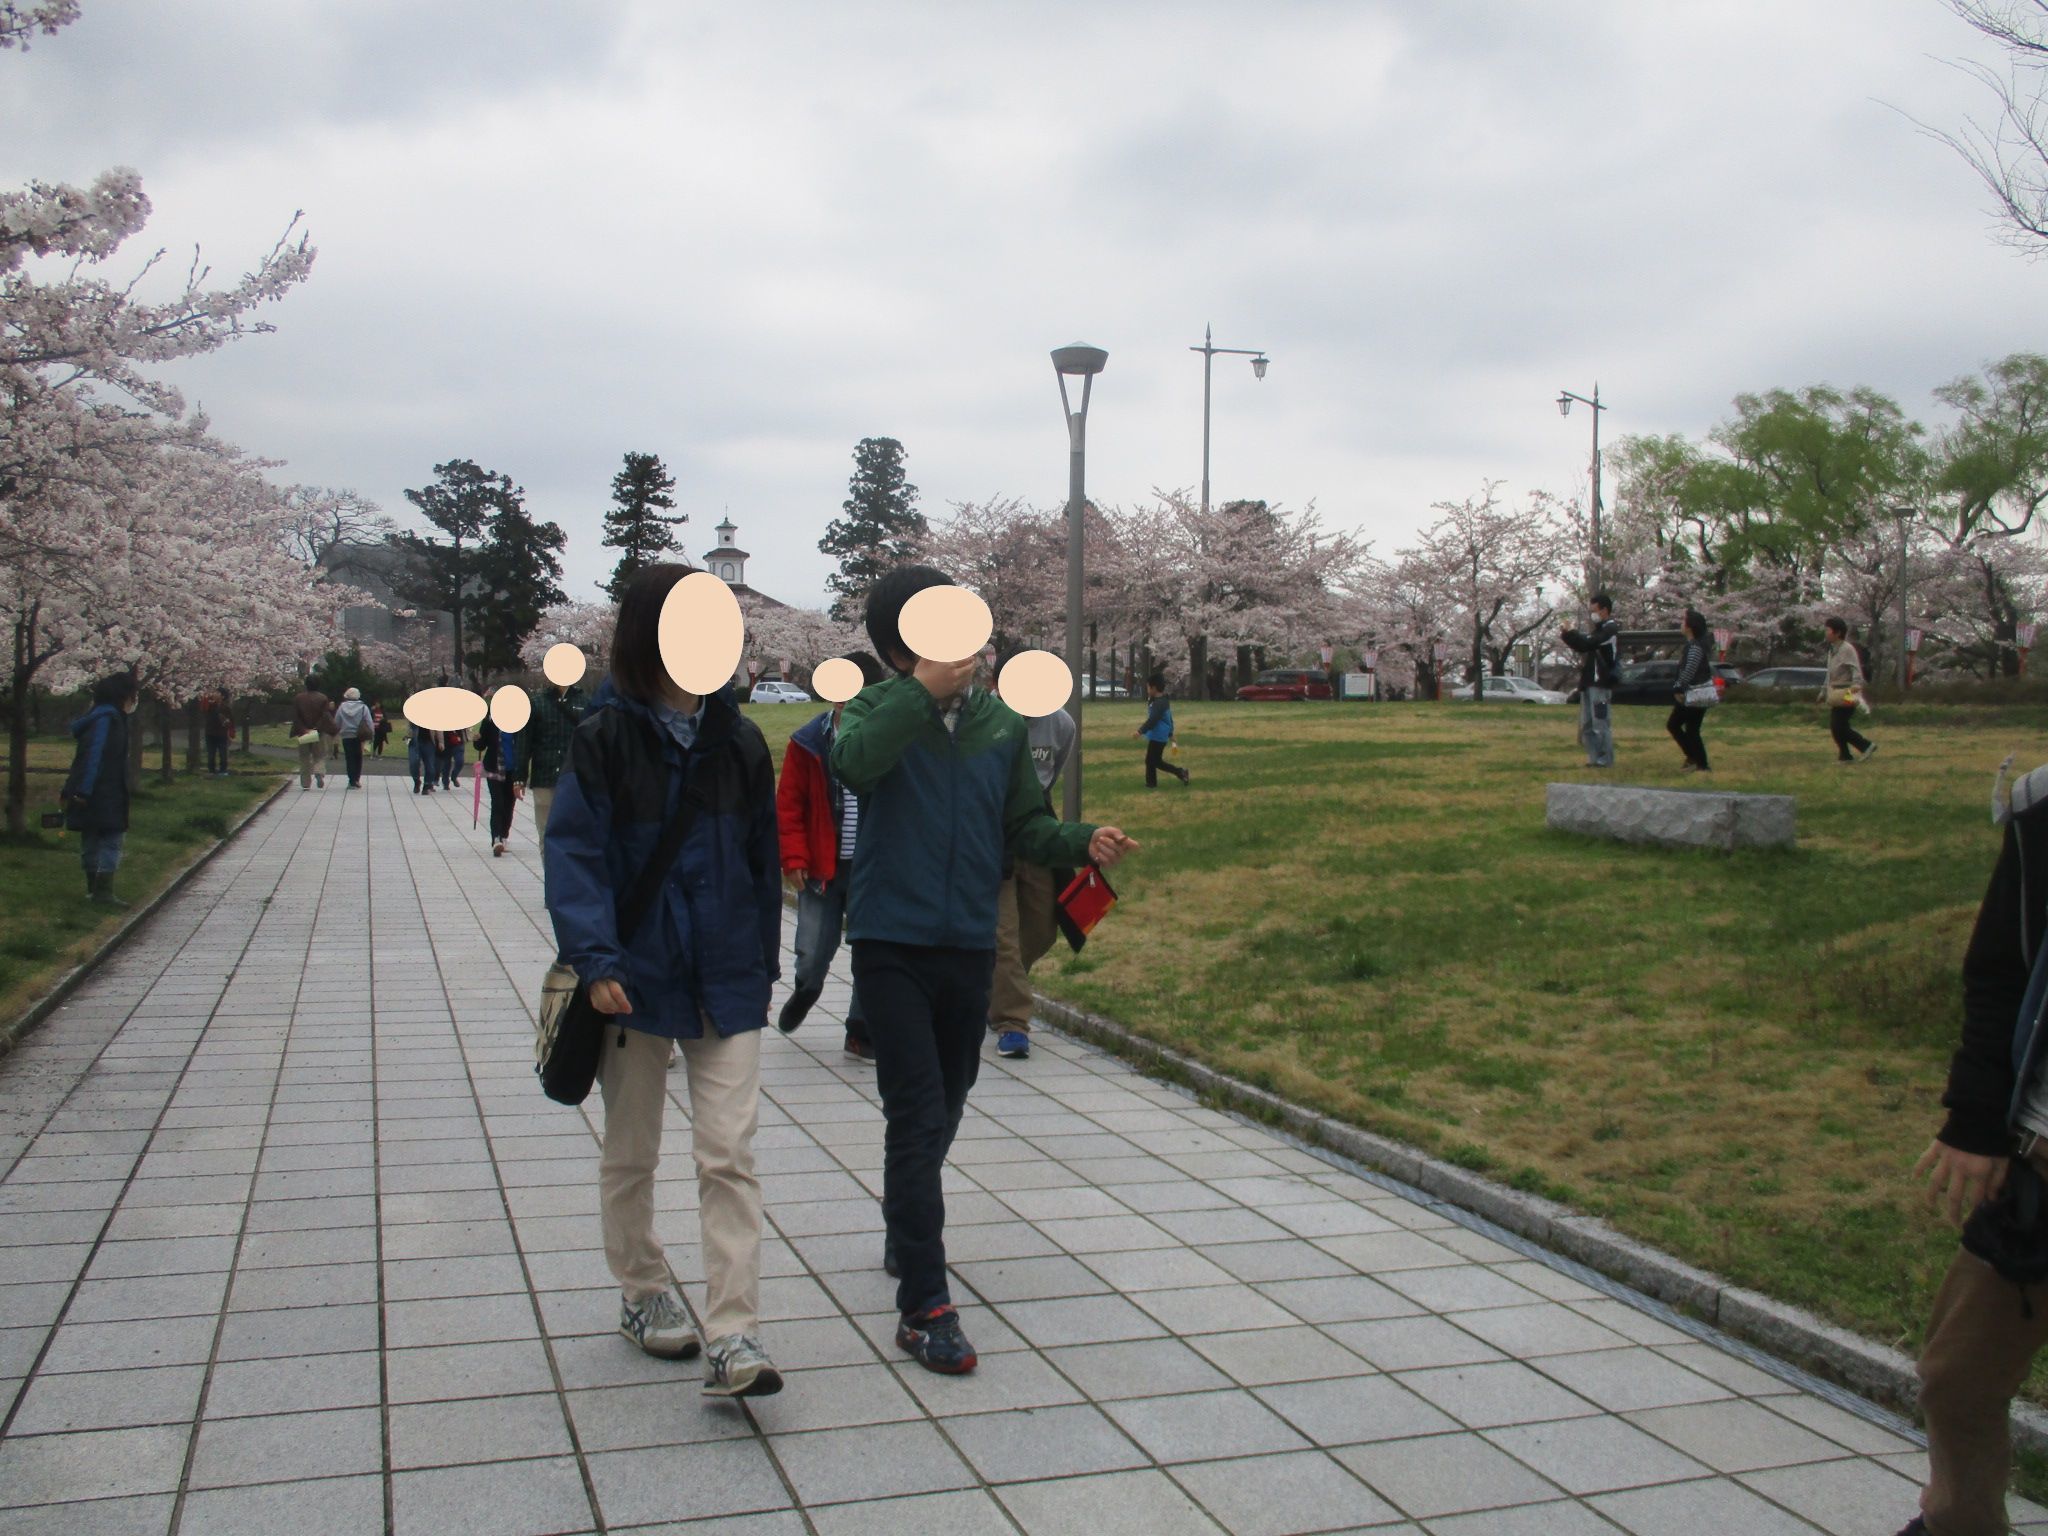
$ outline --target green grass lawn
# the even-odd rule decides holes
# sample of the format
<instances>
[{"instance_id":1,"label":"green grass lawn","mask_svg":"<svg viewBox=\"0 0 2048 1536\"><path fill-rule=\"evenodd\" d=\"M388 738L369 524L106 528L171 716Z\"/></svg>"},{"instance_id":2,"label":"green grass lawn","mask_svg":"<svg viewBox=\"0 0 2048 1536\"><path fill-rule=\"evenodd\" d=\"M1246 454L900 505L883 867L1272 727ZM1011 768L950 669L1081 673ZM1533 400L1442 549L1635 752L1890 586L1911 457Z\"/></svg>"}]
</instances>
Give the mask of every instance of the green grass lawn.
<instances>
[{"instance_id":1,"label":"green grass lawn","mask_svg":"<svg viewBox=\"0 0 2048 1536\"><path fill-rule=\"evenodd\" d=\"M1087 819L1118 823L1145 846L1117 875L1124 901L1078 957L1061 946L1034 976L1043 989L1292 1098L1561 1200L1724 1276L1910 1350L1955 1238L1921 1207L1908 1172L1942 1118L1938 1101L1959 1026L1961 953L1999 842L1988 812L1993 770L2009 751L2027 768L2048 759L2048 720L2039 708L1893 707L1865 724L1883 750L1870 764L1838 767L1817 706L1736 705L1714 711L1705 730L1717 788L1796 795L1801 833L1797 852L1726 855L1593 843L1544 828L1544 782L1592 777L1573 741L1577 711L1518 704L1312 705L1176 704L1192 787L1143 788L1138 703L1090 706L1086 718ZM1658 709L1618 709L1618 780L1653 785L1689 785ZM812 708L750 709L776 747Z\"/></svg>"},{"instance_id":2,"label":"green grass lawn","mask_svg":"<svg viewBox=\"0 0 2048 1536\"><path fill-rule=\"evenodd\" d=\"M14 1019L62 973L91 953L124 915L87 901L76 834L37 831L34 824L42 811L54 808L61 778L40 771L30 776L30 831L22 840L0 841L0 1019ZM225 833L228 826L283 775L279 765L252 755L237 753L233 778L215 779L182 773L170 787L156 782L153 751L134 801L115 891L123 900L140 904ZM64 769L72 757L69 737L32 741L31 766ZM183 762L182 741L174 755Z\"/></svg>"}]
</instances>

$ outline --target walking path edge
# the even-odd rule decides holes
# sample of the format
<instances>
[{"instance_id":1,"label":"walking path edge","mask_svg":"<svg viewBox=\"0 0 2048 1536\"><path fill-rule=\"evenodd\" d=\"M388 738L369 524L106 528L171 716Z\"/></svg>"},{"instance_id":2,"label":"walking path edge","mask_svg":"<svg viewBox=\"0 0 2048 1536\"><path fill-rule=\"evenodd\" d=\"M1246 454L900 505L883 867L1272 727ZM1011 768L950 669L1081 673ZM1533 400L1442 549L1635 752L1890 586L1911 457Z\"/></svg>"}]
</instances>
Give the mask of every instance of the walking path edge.
<instances>
[{"instance_id":1,"label":"walking path edge","mask_svg":"<svg viewBox=\"0 0 2048 1536\"><path fill-rule=\"evenodd\" d=\"M167 884L151 898L137 906L94 951L62 975L27 1009L0 1027L0 1059L11 1053L23 1038L33 1031L175 894L214 859L253 820L274 802L291 781L282 776L269 792L248 807L221 836L173 875Z\"/></svg>"},{"instance_id":2,"label":"walking path edge","mask_svg":"<svg viewBox=\"0 0 2048 1536\"><path fill-rule=\"evenodd\" d=\"M1137 1033L1115 1021L1035 991L1035 1012L1063 1033L1110 1051L1155 1076L1181 1083L1231 1111L1284 1130L1312 1148L1323 1148L1572 1261L1827 1382L1845 1387L1859 1398L1910 1419L1919 1398L1915 1362L1902 1352L1833 1325L1801 1309L1740 1287L1618 1232L1610 1224L1539 1196L1518 1191L1408 1145L1307 1109ZM2048 1453L2048 1411L2016 1401L2011 1412L2014 1443L2029 1452Z\"/></svg>"}]
</instances>

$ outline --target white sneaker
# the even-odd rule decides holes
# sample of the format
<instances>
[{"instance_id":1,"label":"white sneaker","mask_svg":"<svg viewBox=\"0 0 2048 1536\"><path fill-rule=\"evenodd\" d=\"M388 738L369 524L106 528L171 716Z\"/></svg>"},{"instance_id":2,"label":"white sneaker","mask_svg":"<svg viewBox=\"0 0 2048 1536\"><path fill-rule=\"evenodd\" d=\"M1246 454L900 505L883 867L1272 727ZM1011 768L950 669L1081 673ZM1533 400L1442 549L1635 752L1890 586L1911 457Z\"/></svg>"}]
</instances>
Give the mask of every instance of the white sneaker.
<instances>
[{"instance_id":1,"label":"white sneaker","mask_svg":"<svg viewBox=\"0 0 2048 1536\"><path fill-rule=\"evenodd\" d=\"M695 1357L701 1347L699 1338L675 1292L669 1288L636 1304L622 1295L619 1331L650 1356L666 1359L687 1359Z\"/></svg>"},{"instance_id":2,"label":"white sneaker","mask_svg":"<svg viewBox=\"0 0 2048 1536\"><path fill-rule=\"evenodd\" d=\"M733 1334L714 1339L705 1351L706 1373L704 1390L706 1394L727 1397L754 1397L774 1395L782 1389L783 1379L758 1342L747 1335Z\"/></svg>"}]
</instances>

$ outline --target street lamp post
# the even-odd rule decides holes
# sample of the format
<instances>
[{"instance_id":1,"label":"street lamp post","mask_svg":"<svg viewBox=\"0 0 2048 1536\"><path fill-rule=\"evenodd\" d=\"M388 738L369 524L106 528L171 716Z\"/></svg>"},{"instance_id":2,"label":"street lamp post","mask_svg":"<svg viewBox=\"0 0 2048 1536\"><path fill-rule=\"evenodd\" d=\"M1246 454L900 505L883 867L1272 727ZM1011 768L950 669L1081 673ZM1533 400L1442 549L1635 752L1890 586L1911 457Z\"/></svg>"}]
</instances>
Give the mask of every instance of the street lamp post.
<instances>
[{"instance_id":1,"label":"street lamp post","mask_svg":"<svg viewBox=\"0 0 2048 1536\"><path fill-rule=\"evenodd\" d=\"M1255 379L1263 380L1270 362L1263 349L1216 348L1212 343L1212 327L1205 324L1205 342L1201 345L1188 348L1205 356L1201 495L1201 510L1206 517L1210 507L1210 460L1213 357L1217 354L1250 356Z\"/></svg>"},{"instance_id":2,"label":"street lamp post","mask_svg":"<svg viewBox=\"0 0 2048 1536\"><path fill-rule=\"evenodd\" d=\"M1601 480L1602 464L1599 444L1601 412L1608 408L1600 400L1599 386L1596 381L1591 398L1566 390L1560 392L1557 403L1561 415L1568 416L1574 401L1590 406L1592 417L1591 495L1591 583L1596 589L1601 583L1601 517L1602 511Z\"/></svg>"},{"instance_id":3,"label":"street lamp post","mask_svg":"<svg viewBox=\"0 0 2048 1536\"><path fill-rule=\"evenodd\" d=\"M1070 671L1070 694L1068 708L1075 730L1074 746L1064 780L1064 820L1079 821L1082 801L1082 717L1080 684L1082 644L1085 478L1085 429L1093 378L1106 366L1106 350L1077 343L1054 349L1051 354L1059 385L1068 430L1070 454L1067 591L1065 649ZM1078 410L1071 402L1068 390L1069 377L1081 379L1081 395Z\"/></svg>"}]
</instances>

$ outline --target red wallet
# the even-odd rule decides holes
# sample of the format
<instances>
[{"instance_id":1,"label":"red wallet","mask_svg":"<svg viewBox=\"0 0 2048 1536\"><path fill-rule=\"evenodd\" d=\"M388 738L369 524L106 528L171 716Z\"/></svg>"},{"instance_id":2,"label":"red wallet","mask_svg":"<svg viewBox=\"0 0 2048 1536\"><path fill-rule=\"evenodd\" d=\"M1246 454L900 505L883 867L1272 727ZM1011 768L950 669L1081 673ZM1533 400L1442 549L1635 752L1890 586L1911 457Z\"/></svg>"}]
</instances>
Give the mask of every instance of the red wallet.
<instances>
[{"instance_id":1,"label":"red wallet","mask_svg":"<svg viewBox=\"0 0 2048 1536\"><path fill-rule=\"evenodd\" d=\"M1079 872L1057 898L1057 915L1060 928L1073 949L1079 950L1087 937L1116 903L1118 898L1100 869L1091 864Z\"/></svg>"}]
</instances>

